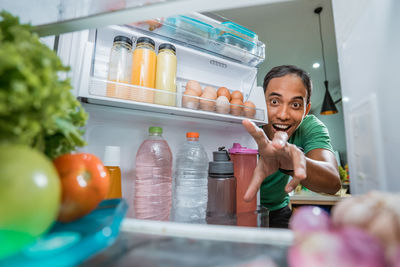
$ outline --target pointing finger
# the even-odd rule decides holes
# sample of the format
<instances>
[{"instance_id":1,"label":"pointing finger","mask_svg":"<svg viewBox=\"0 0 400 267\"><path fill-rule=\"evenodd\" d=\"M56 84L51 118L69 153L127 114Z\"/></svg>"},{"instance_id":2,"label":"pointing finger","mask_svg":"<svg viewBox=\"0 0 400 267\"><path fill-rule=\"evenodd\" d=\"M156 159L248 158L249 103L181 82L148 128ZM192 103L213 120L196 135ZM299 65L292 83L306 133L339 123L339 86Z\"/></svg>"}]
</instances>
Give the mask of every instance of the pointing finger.
<instances>
[{"instance_id":1,"label":"pointing finger","mask_svg":"<svg viewBox=\"0 0 400 267\"><path fill-rule=\"evenodd\" d=\"M246 119L242 121L243 126L245 127L249 134L253 137L257 144L259 148L259 149L265 145L269 140L267 136L265 134L263 130L258 127L252 122L249 120Z\"/></svg>"}]
</instances>

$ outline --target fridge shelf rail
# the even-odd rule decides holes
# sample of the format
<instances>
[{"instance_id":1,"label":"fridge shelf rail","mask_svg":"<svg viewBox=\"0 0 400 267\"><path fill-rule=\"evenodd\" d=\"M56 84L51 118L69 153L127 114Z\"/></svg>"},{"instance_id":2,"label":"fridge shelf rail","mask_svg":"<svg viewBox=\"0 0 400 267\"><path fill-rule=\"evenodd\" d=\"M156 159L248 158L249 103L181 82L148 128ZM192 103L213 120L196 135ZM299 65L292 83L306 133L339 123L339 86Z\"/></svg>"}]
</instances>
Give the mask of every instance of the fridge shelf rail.
<instances>
[{"instance_id":1,"label":"fridge shelf rail","mask_svg":"<svg viewBox=\"0 0 400 267\"><path fill-rule=\"evenodd\" d=\"M213 120L237 123L241 123L242 119L250 119L258 125L263 125L265 116L263 109L250 107L242 105L229 104L225 103L218 105L217 101L200 97L182 94L178 91L177 93L123 83L115 82L95 77L90 77L89 86L89 93L85 100L90 103L99 104L126 108L160 113Z\"/></svg>"}]
</instances>

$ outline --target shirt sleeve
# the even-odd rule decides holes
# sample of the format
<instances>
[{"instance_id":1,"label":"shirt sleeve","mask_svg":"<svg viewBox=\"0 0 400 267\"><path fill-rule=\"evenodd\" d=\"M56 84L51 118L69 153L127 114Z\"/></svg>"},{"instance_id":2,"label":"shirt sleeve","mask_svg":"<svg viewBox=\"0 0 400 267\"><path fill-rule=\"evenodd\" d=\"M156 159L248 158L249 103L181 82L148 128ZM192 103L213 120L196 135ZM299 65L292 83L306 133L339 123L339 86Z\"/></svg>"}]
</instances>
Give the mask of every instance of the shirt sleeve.
<instances>
[{"instance_id":1,"label":"shirt sleeve","mask_svg":"<svg viewBox=\"0 0 400 267\"><path fill-rule=\"evenodd\" d=\"M319 119L312 115L309 120L311 121L304 126L306 126L303 133L304 134L303 143L304 152L305 154L314 149L326 149L333 152L333 148L330 139L329 132L327 128Z\"/></svg>"}]
</instances>

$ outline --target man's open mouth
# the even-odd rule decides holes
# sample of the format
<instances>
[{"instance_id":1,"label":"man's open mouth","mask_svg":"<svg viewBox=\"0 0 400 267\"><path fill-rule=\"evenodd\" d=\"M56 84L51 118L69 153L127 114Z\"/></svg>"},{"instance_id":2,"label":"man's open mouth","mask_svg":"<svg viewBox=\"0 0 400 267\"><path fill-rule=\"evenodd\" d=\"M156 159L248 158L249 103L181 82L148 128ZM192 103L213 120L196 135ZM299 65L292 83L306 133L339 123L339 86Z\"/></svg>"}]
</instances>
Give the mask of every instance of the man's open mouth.
<instances>
[{"instance_id":1,"label":"man's open mouth","mask_svg":"<svg viewBox=\"0 0 400 267\"><path fill-rule=\"evenodd\" d=\"M287 132L291 126L291 125L278 124L274 124L272 125L275 130L278 131L282 131Z\"/></svg>"}]
</instances>

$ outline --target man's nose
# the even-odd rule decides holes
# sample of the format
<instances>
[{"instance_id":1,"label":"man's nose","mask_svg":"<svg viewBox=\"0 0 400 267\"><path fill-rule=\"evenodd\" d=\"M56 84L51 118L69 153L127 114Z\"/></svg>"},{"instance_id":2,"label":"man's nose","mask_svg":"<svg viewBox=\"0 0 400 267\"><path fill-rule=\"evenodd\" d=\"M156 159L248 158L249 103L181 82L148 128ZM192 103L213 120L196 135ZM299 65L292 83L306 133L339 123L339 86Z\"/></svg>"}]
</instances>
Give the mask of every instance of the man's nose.
<instances>
[{"instance_id":1,"label":"man's nose","mask_svg":"<svg viewBox=\"0 0 400 267\"><path fill-rule=\"evenodd\" d=\"M285 121L283 120L288 120L290 118L289 113L289 109L287 105L282 105L279 110L277 115L279 119Z\"/></svg>"}]
</instances>

